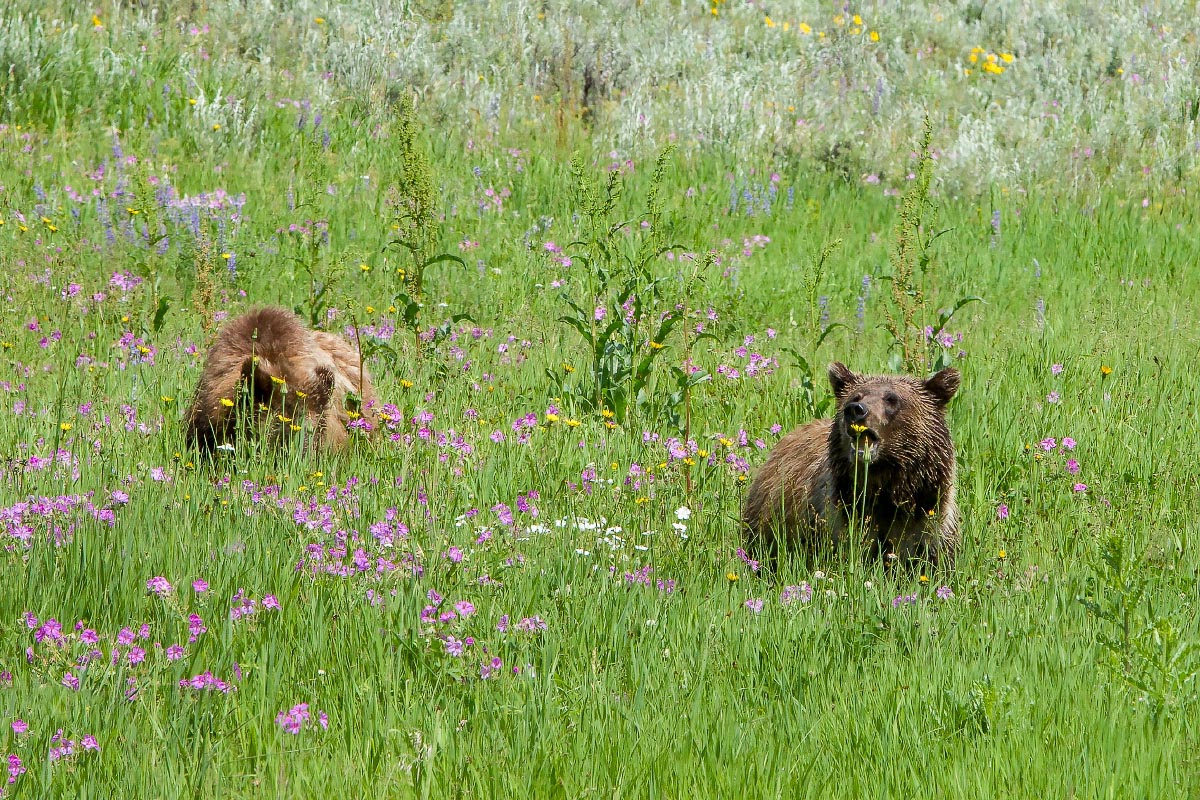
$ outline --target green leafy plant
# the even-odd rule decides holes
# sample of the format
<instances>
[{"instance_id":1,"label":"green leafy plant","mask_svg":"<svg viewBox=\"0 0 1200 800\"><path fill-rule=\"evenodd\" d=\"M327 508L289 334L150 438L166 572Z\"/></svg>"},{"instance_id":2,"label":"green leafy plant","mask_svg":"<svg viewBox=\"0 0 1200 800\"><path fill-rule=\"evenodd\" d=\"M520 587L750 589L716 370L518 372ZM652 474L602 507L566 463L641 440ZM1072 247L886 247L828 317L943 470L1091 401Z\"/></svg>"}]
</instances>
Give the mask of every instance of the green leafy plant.
<instances>
[{"instance_id":1,"label":"green leafy plant","mask_svg":"<svg viewBox=\"0 0 1200 800\"><path fill-rule=\"evenodd\" d=\"M458 256L437 250L440 243L440 227L434 176L422 135L412 95L405 93L399 99L393 140L399 153L400 171L388 193L387 204L393 213L392 229L396 234L389 244L410 254L409 266L396 272L402 287L393 295L393 303L399 311L399 320L405 328L413 332L417 354L422 354L423 333L435 340L449 331L437 327L428 332L422 331L425 302L424 285L426 270L435 265L450 262L465 267L465 262ZM451 317L452 324L468 318L464 313Z\"/></svg>"},{"instance_id":2,"label":"green leafy plant","mask_svg":"<svg viewBox=\"0 0 1200 800\"><path fill-rule=\"evenodd\" d=\"M1172 714L1196 699L1200 661L1196 657L1196 643L1184 640L1169 619L1157 612L1143 558L1136 555L1119 534L1112 534L1103 538L1086 594L1077 599L1101 627L1097 639L1105 654L1100 663L1123 682L1124 686L1148 704L1155 721Z\"/></svg>"},{"instance_id":3,"label":"green leafy plant","mask_svg":"<svg viewBox=\"0 0 1200 800\"><path fill-rule=\"evenodd\" d=\"M913 179L901 201L890 258L891 274L883 278L891 283L890 304L884 303L886 322L883 326L891 337L894 349L891 369L918 375L928 374L948 365L949 355L936 344L937 338L959 309L970 303L982 301L979 296L967 296L959 299L950 309L939 313L935 325L927 324L932 316L926 291L934 275L932 252L933 244L951 229L931 233L930 218L935 209L931 196L933 161L931 151L932 123L927 115L918 147Z\"/></svg>"},{"instance_id":4,"label":"green leafy plant","mask_svg":"<svg viewBox=\"0 0 1200 800\"><path fill-rule=\"evenodd\" d=\"M666 171L674 146L668 146L656 159L643 214L635 221L615 219L622 188L619 174L611 171L603 184L590 177L578 153L571 160L571 173L584 226L583 237L567 246L572 258L582 266L586 282L576 296L565 290L560 298L570 311L558 320L578 332L585 346L589 368L578 383L549 371L557 394L572 397L580 407L628 422L635 412L644 415L654 408L678 426L681 421L676 408L686 402L691 388L709 379L707 373L682 363L673 367L675 390L656 403L652 385L657 368L676 347L673 335L687 316L688 303L671 301L669 290L676 286L682 298L688 298L713 258L702 256L687 277L656 274L657 261L665 252L684 249L669 240L674 226L666 210L662 194ZM679 343L686 354L701 334Z\"/></svg>"}]
</instances>

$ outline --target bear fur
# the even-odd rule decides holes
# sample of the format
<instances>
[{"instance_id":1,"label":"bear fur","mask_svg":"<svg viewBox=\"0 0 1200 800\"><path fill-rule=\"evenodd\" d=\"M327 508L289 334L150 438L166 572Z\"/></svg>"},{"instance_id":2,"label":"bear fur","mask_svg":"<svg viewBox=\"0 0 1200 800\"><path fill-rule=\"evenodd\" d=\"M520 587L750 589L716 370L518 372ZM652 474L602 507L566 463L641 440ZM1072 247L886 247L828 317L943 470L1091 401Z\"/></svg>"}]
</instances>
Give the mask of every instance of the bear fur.
<instances>
[{"instance_id":1,"label":"bear fur","mask_svg":"<svg viewBox=\"0 0 1200 800\"><path fill-rule=\"evenodd\" d=\"M378 400L368 372L356 348L338 335L309 329L297 315L283 308L271 306L252 309L228 322L211 345L186 421L186 441L204 452L249 437L261 437L276 445L301 435L294 429L306 422L304 437L313 448L338 449L347 442L349 424L359 412L346 410L348 395L358 395L361 413L373 425Z\"/></svg>"},{"instance_id":2,"label":"bear fur","mask_svg":"<svg viewBox=\"0 0 1200 800\"><path fill-rule=\"evenodd\" d=\"M829 367L829 376L836 402L836 416L804 424L781 439L753 481L744 504L742 520L749 551L766 562L775 561L782 548L807 554L824 547L836 547L850 529L852 513L876 555L907 561L920 559L951 568L959 539L959 515L955 494L955 450L945 419L945 408L961 384L958 370L946 368L924 381L907 376L856 375L840 362Z\"/></svg>"}]
</instances>

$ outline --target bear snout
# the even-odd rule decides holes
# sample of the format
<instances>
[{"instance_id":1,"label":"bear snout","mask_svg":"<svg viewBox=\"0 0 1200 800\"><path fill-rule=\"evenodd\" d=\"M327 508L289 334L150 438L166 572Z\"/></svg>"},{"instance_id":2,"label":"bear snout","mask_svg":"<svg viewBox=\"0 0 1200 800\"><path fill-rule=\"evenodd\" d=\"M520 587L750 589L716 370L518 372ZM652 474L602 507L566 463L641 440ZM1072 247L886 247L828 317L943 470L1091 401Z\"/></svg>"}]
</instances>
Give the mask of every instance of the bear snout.
<instances>
[{"instance_id":1,"label":"bear snout","mask_svg":"<svg viewBox=\"0 0 1200 800\"><path fill-rule=\"evenodd\" d=\"M852 423L861 423L868 418L868 408L862 402L853 402L845 405L845 414L848 421Z\"/></svg>"}]
</instances>

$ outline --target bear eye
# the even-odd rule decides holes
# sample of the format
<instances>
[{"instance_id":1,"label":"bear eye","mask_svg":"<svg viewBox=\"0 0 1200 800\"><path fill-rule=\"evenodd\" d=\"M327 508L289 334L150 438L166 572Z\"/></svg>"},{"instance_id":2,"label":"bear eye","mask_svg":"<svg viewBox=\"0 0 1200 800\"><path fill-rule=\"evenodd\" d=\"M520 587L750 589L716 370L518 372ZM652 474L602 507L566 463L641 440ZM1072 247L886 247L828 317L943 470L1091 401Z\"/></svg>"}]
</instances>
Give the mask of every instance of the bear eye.
<instances>
[{"instance_id":1,"label":"bear eye","mask_svg":"<svg viewBox=\"0 0 1200 800\"><path fill-rule=\"evenodd\" d=\"M894 408L898 406L900 402L900 397L896 394L891 392L885 393L884 402L890 407Z\"/></svg>"},{"instance_id":2,"label":"bear eye","mask_svg":"<svg viewBox=\"0 0 1200 800\"><path fill-rule=\"evenodd\" d=\"M861 393L857 393L848 401L851 403L857 403L861 401L863 396Z\"/></svg>"}]
</instances>

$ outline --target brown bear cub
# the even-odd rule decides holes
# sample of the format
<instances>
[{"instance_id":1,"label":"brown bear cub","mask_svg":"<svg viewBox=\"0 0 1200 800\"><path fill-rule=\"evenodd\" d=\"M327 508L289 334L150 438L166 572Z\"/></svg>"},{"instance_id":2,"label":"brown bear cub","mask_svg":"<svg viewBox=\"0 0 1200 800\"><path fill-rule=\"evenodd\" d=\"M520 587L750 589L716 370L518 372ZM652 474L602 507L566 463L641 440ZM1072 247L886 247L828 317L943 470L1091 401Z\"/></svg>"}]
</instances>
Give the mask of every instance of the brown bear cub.
<instances>
[{"instance_id":1,"label":"brown bear cub","mask_svg":"<svg viewBox=\"0 0 1200 800\"><path fill-rule=\"evenodd\" d=\"M255 308L233 319L222 329L210 349L186 421L186 440L203 451L232 446L237 439L259 436L276 445L302 434L312 447L336 449L345 444L352 421L362 415L372 424L378 401L371 379L357 349L339 335L310 330L297 315L280 307ZM346 410L347 402L351 395L358 397L359 410Z\"/></svg>"},{"instance_id":2,"label":"brown bear cub","mask_svg":"<svg viewBox=\"0 0 1200 800\"><path fill-rule=\"evenodd\" d=\"M810 553L820 548L837 546L854 523L863 527L865 543L890 560L922 559L952 568L958 540L959 515L955 499L955 451L945 419L945 408L961 384L958 371L949 367L922 381L909 376L859 376L840 363L833 363L828 371L838 410L833 419L815 420L789 433L777 445L751 485L743 509L743 527L751 553L769 562L777 558L781 549Z\"/></svg>"}]
</instances>

